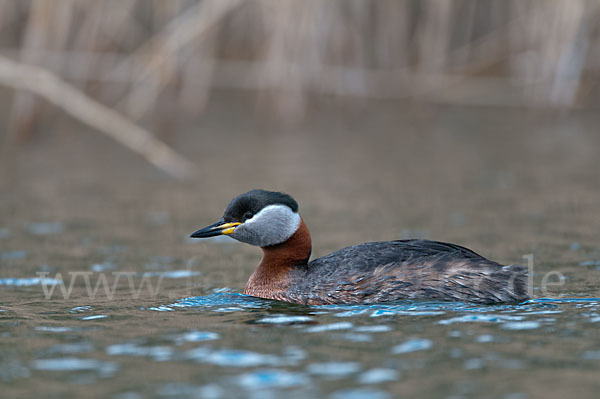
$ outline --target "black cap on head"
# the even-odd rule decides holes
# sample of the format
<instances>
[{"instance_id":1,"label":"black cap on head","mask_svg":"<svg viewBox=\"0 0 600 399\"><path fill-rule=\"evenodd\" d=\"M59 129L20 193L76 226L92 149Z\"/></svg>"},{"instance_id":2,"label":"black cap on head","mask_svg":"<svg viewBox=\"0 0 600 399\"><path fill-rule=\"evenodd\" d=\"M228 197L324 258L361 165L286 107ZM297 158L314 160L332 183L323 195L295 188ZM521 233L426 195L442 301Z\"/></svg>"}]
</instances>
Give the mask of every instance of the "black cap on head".
<instances>
[{"instance_id":1,"label":"black cap on head","mask_svg":"<svg viewBox=\"0 0 600 399\"><path fill-rule=\"evenodd\" d=\"M255 189L239 195L232 200L227 207L224 214L224 219L226 222L237 221L243 222L249 212L252 216L257 213L266 206L279 204L287 206L294 212L298 212L298 204L292 197L287 194L280 192L276 192L259 189Z\"/></svg>"}]
</instances>

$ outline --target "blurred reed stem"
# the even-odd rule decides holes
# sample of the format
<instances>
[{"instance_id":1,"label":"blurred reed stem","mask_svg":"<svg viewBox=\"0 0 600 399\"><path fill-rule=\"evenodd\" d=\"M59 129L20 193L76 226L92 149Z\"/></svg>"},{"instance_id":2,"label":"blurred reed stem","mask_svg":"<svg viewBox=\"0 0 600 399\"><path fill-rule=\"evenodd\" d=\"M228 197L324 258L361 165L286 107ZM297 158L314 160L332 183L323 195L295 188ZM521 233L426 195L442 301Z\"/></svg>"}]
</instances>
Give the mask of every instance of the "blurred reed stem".
<instances>
[{"instance_id":1,"label":"blurred reed stem","mask_svg":"<svg viewBox=\"0 0 600 399\"><path fill-rule=\"evenodd\" d=\"M397 99L457 104L556 108L597 107L600 99L597 82L600 65L600 2L593 0L366 0L152 0L4 0L0 2L0 55L53 72L100 102L141 123L148 123L163 99L190 115L200 115L214 88L252 90L280 119L293 121L303 117L313 95L334 95L342 101L346 97ZM13 134L26 139L39 120L41 106L30 93L19 92L13 99L10 122Z\"/></svg>"}]
</instances>

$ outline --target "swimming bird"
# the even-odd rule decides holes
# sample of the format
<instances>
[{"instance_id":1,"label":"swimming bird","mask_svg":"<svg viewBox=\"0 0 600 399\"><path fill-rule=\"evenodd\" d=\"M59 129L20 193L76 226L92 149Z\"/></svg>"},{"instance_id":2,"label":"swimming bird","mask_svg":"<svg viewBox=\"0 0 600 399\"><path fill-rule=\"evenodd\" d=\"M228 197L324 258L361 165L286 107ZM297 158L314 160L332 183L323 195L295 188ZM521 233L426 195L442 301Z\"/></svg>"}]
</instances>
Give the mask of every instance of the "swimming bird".
<instances>
[{"instance_id":1,"label":"swimming bird","mask_svg":"<svg viewBox=\"0 0 600 399\"><path fill-rule=\"evenodd\" d=\"M288 302L312 305L335 304L366 304L411 299L450 301L462 301L486 304L525 301L528 297L526 269L516 265L505 266L485 258L469 249L455 244L419 239L371 242L344 248L323 257L310 261L311 239L309 231L298 212L298 203L286 193L255 189L235 197L229 204L220 220L193 233L191 237L202 238L226 235L236 240L263 248L263 258L247 282L244 293L251 296Z\"/></svg>"}]
</instances>

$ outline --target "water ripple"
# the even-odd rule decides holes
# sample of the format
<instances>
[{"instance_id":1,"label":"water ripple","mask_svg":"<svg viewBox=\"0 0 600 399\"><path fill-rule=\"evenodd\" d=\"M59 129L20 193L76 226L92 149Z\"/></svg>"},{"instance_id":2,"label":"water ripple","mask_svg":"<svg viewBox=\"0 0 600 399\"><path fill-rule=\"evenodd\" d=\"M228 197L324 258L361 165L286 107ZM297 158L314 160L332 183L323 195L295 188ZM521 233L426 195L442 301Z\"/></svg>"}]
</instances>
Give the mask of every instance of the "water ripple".
<instances>
[{"instance_id":1,"label":"water ripple","mask_svg":"<svg viewBox=\"0 0 600 399\"><path fill-rule=\"evenodd\" d=\"M223 397L224 391L221 387L215 384L210 384L203 386L195 386L178 382L164 384L158 391L159 396L182 398L192 398L215 399Z\"/></svg>"},{"instance_id":2,"label":"water ripple","mask_svg":"<svg viewBox=\"0 0 600 399\"><path fill-rule=\"evenodd\" d=\"M285 325L294 324L301 324L309 322L313 320L313 318L309 316L291 316L280 314L282 315L275 315L266 317L259 319L254 322L256 324L281 324Z\"/></svg>"},{"instance_id":3,"label":"water ripple","mask_svg":"<svg viewBox=\"0 0 600 399\"><path fill-rule=\"evenodd\" d=\"M355 362L328 362L326 363L313 363L308 365L307 370L309 373L323 376L331 379L347 377L351 374L358 372L360 369L360 364Z\"/></svg>"},{"instance_id":4,"label":"water ripple","mask_svg":"<svg viewBox=\"0 0 600 399\"><path fill-rule=\"evenodd\" d=\"M185 358L204 363L209 363L224 367L250 367L267 365L274 366L281 364L280 359L274 355L264 354L242 350L228 349L212 350L208 348L201 347L186 351Z\"/></svg>"},{"instance_id":5,"label":"water ripple","mask_svg":"<svg viewBox=\"0 0 600 399\"><path fill-rule=\"evenodd\" d=\"M358 382L362 384L376 384L389 381L394 381L398 379L398 373L395 369L378 368L374 368L376 369L371 369L361 374L358 379Z\"/></svg>"},{"instance_id":6,"label":"water ripple","mask_svg":"<svg viewBox=\"0 0 600 399\"><path fill-rule=\"evenodd\" d=\"M30 223L27 227L28 231L32 234L37 235L49 235L61 233L64 231L64 227L62 223L58 222L42 222L38 223Z\"/></svg>"},{"instance_id":7,"label":"water ripple","mask_svg":"<svg viewBox=\"0 0 600 399\"><path fill-rule=\"evenodd\" d=\"M585 316L592 322L597 322L600 318L596 309L600 303L600 298L537 298L518 304L481 305L459 302L411 301L375 304L329 305L304 307L300 305L262 299L228 291L230 289L222 289L208 295L184 298L167 305L160 305L148 309L156 311L173 311L178 309L201 308L220 313L242 312L252 309L261 309L268 310L276 308L310 309L310 315L285 314L265 315L247 323L255 324L292 325L312 322L317 315L326 314L345 318L366 316L373 317L433 317L434 322L441 325L448 325L458 323L497 323L506 324L505 329L537 329L540 323L552 323L556 321L550 318L534 320L527 320L532 316L559 314L565 311L558 306L565 304L573 305L577 308L593 308ZM348 329L352 328L352 323L342 322L308 327L303 331L311 333ZM346 339L368 341L365 337L347 337ZM355 332L373 332L356 327ZM521 324L509 324L514 322L521 322ZM445 315L451 316L439 320Z\"/></svg>"},{"instance_id":8,"label":"water ripple","mask_svg":"<svg viewBox=\"0 0 600 399\"><path fill-rule=\"evenodd\" d=\"M346 333L341 336L343 339L354 342L368 342L372 341L372 336L367 334L350 333Z\"/></svg>"},{"instance_id":9,"label":"water ripple","mask_svg":"<svg viewBox=\"0 0 600 399\"><path fill-rule=\"evenodd\" d=\"M35 330L39 331L50 332L60 333L65 332L70 332L75 330L75 328L60 326L37 326L36 325Z\"/></svg>"},{"instance_id":10,"label":"water ripple","mask_svg":"<svg viewBox=\"0 0 600 399\"><path fill-rule=\"evenodd\" d=\"M356 388L358 389L343 389L335 392L329 397L332 399L386 399L392 398L390 394L384 391L371 389Z\"/></svg>"},{"instance_id":11,"label":"water ripple","mask_svg":"<svg viewBox=\"0 0 600 399\"><path fill-rule=\"evenodd\" d=\"M589 298L575 298L569 297L571 298L537 298L524 302L524 304L537 304L558 303L600 303L600 298L593 297Z\"/></svg>"},{"instance_id":12,"label":"water ripple","mask_svg":"<svg viewBox=\"0 0 600 399\"><path fill-rule=\"evenodd\" d=\"M479 322L494 323L498 323L506 321L516 321L523 320L524 316L513 316L493 314L469 314L439 321L438 324L447 325L456 323Z\"/></svg>"},{"instance_id":13,"label":"water ripple","mask_svg":"<svg viewBox=\"0 0 600 399\"><path fill-rule=\"evenodd\" d=\"M0 285L13 286L19 286L17 287L26 286L32 286L44 284L44 285L59 284L63 281L52 278L45 277L42 283L42 279L38 277L34 277L30 278L6 278L0 279Z\"/></svg>"},{"instance_id":14,"label":"water ripple","mask_svg":"<svg viewBox=\"0 0 600 399\"><path fill-rule=\"evenodd\" d=\"M595 350L591 351L587 351L582 354L582 358L586 360L595 360L600 361L600 350Z\"/></svg>"},{"instance_id":15,"label":"water ripple","mask_svg":"<svg viewBox=\"0 0 600 399\"><path fill-rule=\"evenodd\" d=\"M24 259L26 256L26 252L21 250L12 250L14 251L10 251L0 252L0 259L5 260L11 260Z\"/></svg>"},{"instance_id":16,"label":"water ripple","mask_svg":"<svg viewBox=\"0 0 600 399\"><path fill-rule=\"evenodd\" d=\"M521 321L519 322L508 322L503 324L501 328L508 330L528 330L535 329L539 328L541 324L539 322L533 321Z\"/></svg>"},{"instance_id":17,"label":"water ripple","mask_svg":"<svg viewBox=\"0 0 600 399\"><path fill-rule=\"evenodd\" d=\"M186 342L198 342L203 341L216 340L220 338L220 334L208 331L190 331L185 333L175 336L174 340L179 344Z\"/></svg>"},{"instance_id":18,"label":"water ripple","mask_svg":"<svg viewBox=\"0 0 600 399\"><path fill-rule=\"evenodd\" d=\"M200 307L213 308L217 307L217 310L224 311L235 311L242 310L246 308L266 308L270 301L265 300L237 293L220 292L204 296L199 296L180 299L174 303L167 305L162 305L158 307L151 307L150 310L160 311L173 310L176 308L191 308Z\"/></svg>"},{"instance_id":19,"label":"water ripple","mask_svg":"<svg viewBox=\"0 0 600 399\"><path fill-rule=\"evenodd\" d=\"M94 320L103 319L108 317L108 315L100 314L96 315L93 315L80 317L79 319L85 321Z\"/></svg>"},{"instance_id":20,"label":"water ripple","mask_svg":"<svg viewBox=\"0 0 600 399\"><path fill-rule=\"evenodd\" d=\"M600 260L590 260L586 261L583 261L578 264L581 266L600 266Z\"/></svg>"},{"instance_id":21,"label":"water ripple","mask_svg":"<svg viewBox=\"0 0 600 399\"><path fill-rule=\"evenodd\" d=\"M115 364L111 362L104 362L93 359L85 359L69 357L63 358L55 358L35 360L32 365L33 369L48 371L76 371L93 370L97 371L101 374L106 376L114 374L116 372L117 368Z\"/></svg>"},{"instance_id":22,"label":"water ripple","mask_svg":"<svg viewBox=\"0 0 600 399\"><path fill-rule=\"evenodd\" d=\"M238 382L244 389L261 389L275 387L283 388L306 384L310 383L309 378L303 374L299 373L275 369L266 369L262 370L255 370L251 372L243 374L238 377Z\"/></svg>"},{"instance_id":23,"label":"water ripple","mask_svg":"<svg viewBox=\"0 0 600 399\"><path fill-rule=\"evenodd\" d=\"M312 333L322 332L327 331L333 331L340 330L349 329L353 327L353 324L349 322L338 322L340 323L335 323L323 325L313 326L305 329L305 332Z\"/></svg>"},{"instance_id":24,"label":"water ripple","mask_svg":"<svg viewBox=\"0 0 600 399\"><path fill-rule=\"evenodd\" d=\"M92 310L92 307L88 305L83 305L85 306L77 306L72 308L69 312L72 313L78 313L90 311Z\"/></svg>"},{"instance_id":25,"label":"water ripple","mask_svg":"<svg viewBox=\"0 0 600 399\"><path fill-rule=\"evenodd\" d=\"M164 346L141 346L131 343L126 343L124 344L119 344L111 345L106 348L106 354L113 356L123 355L149 357L156 361L167 361L171 359L173 355L173 351L170 347Z\"/></svg>"},{"instance_id":26,"label":"water ripple","mask_svg":"<svg viewBox=\"0 0 600 399\"><path fill-rule=\"evenodd\" d=\"M413 338L415 339L410 339L401 344L396 346L392 348L392 354L403 354L418 351L427 350L433 347L433 343L431 340L427 339Z\"/></svg>"},{"instance_id":27,"label":"water ripple","mask_svg":"<svg viewBox=\"0 0 600 399\"><path fill-rule=\"evenodd\" d=\"M74 354L78 353L91 352L93 349L93 345L88 342L82 342L78 343L60 344L49 347L46 353L51 354L56 354L54 353L63 354Z\"/></svg>"},{"instance_id":28,"label":"water ripple","mask_svg":"<svg viewBox=\"0 0 600 399\"><path fill-rule=\"evenodd\" d=\"M484 334L480 335L476 338L476 342L481 343L490 343L495 341L496 340L494 336L489 334Z\"/></svg>"},{"instance_id":29,"label":"water ripple","mask_svg":"<svg viewBox=\"0 0 600 399\"><path fill-rule=\"evenodd\" d=\"M359 332L368 332L372 333L379 332L387 332L392 330L393 329L389 326L385 325L367 325L363 326L359 326L354 329L354 331Z\"/></svg>"},{"instance_id":30,"label":"water ripple","mask_svg":"<svg viewBox=\"0 0 600 399\"><path fill-rule=\"evenodd\" d=\"M160 277L172 279L178 279L191 277L200 275L202 273L195 271L188 270L183 268L182 270L160 271L148 272L144 272L141 277Z\"/></svg>"}]
</instances>

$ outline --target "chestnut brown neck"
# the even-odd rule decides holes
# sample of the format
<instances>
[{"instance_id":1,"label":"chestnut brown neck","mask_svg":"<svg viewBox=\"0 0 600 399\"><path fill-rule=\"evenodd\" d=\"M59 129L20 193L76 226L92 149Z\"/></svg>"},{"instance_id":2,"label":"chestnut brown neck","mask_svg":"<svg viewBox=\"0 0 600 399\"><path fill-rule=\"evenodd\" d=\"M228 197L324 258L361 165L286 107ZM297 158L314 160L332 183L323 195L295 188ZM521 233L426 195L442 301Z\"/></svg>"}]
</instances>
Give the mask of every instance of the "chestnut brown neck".
<instances>
[{"instance_id":1,"label":"chestnut brown neck","mask_svg":"<svg viewBox=\"0 0 600 399\"><path fill-rule=\"evenodd\" d=\"M302 218L300 224L296 232L286 241L280 244L275 245L262 248L263 252L263 257L259 265L250 277L246 285L244 293L248 295L271 299L280 299L284 294L284 290L290 285L290 272L295 268L305 268L310 257L311 251L311 239L310 234Z\"/></svg>"}]
</instances>

